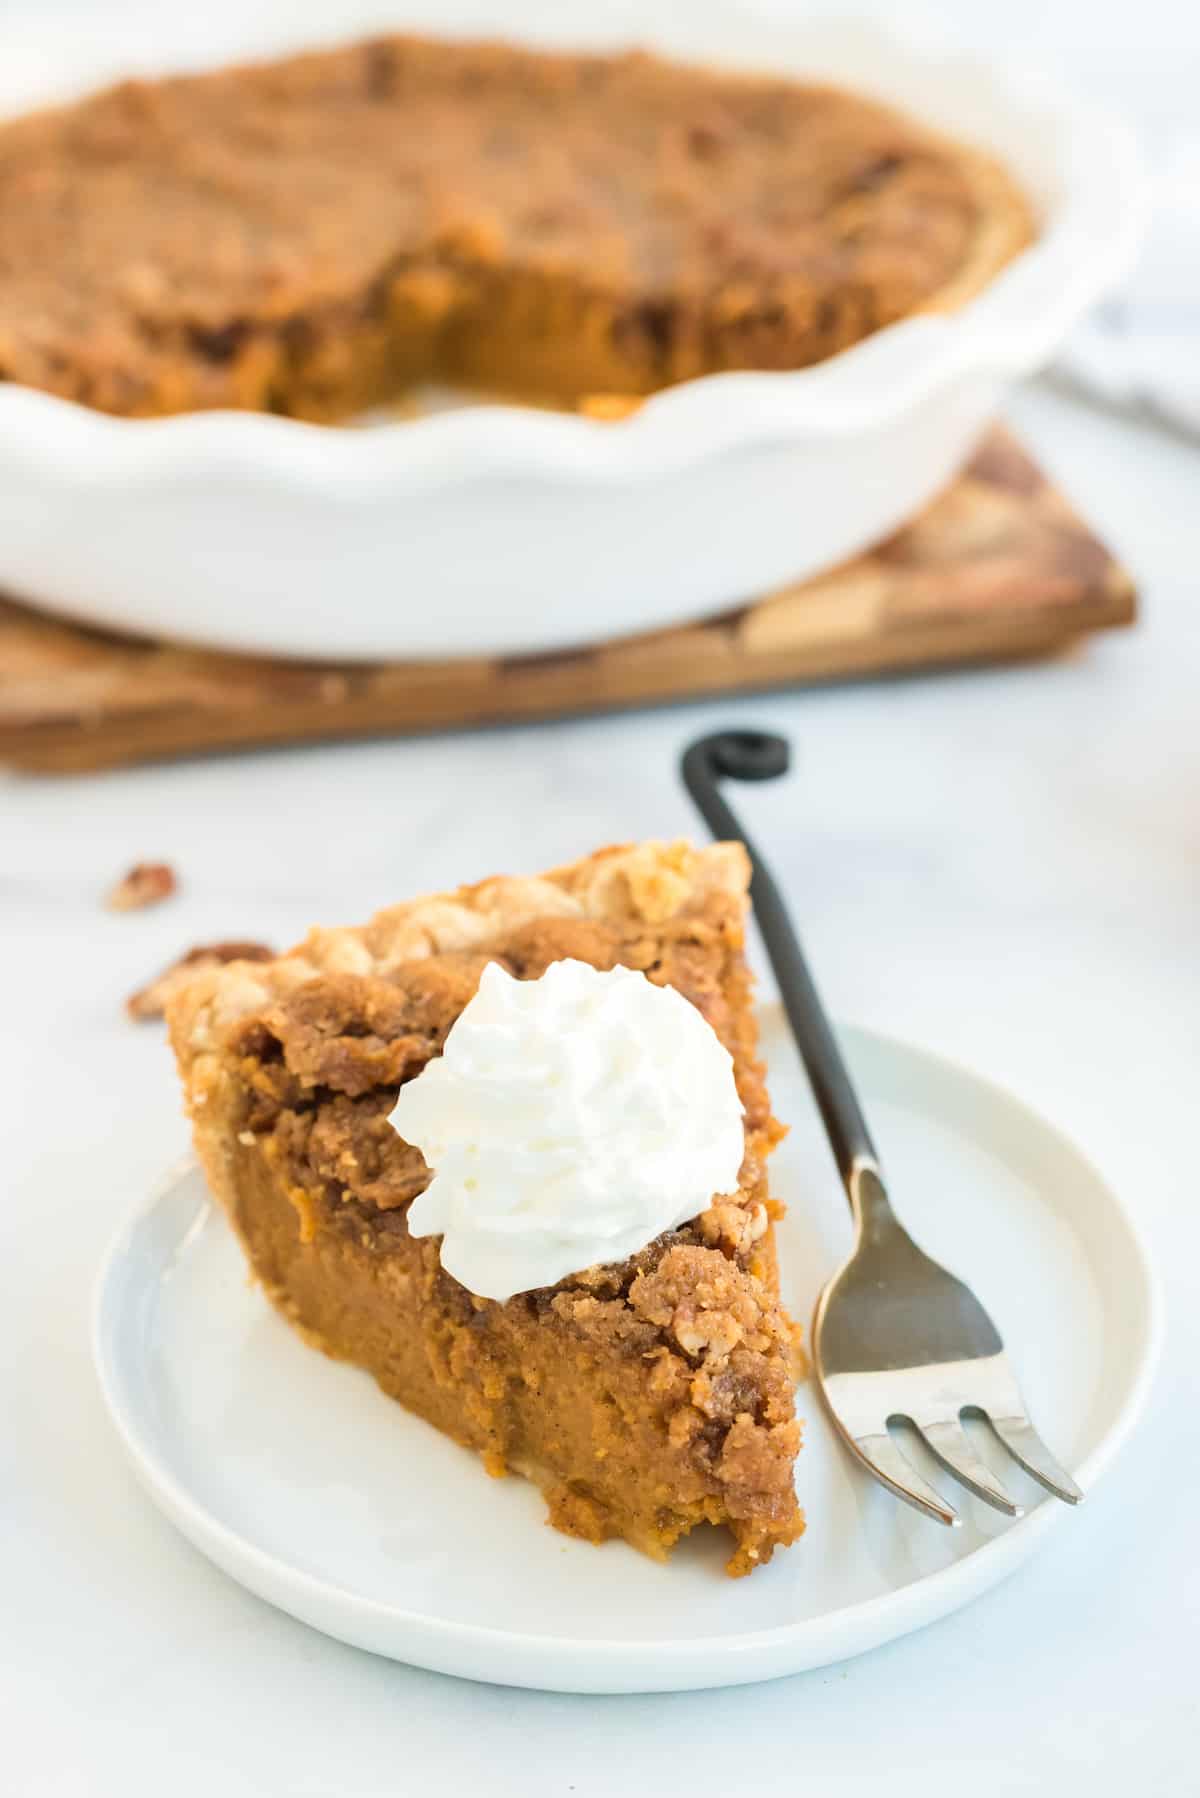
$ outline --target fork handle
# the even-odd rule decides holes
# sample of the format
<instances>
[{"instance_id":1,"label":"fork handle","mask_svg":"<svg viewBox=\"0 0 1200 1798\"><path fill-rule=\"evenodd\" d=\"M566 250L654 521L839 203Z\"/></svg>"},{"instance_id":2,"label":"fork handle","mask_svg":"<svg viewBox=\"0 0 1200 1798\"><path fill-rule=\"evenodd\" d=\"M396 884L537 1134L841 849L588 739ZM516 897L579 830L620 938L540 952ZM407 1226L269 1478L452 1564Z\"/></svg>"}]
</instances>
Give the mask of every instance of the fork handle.
<instances>
[{"instance_id":1,"label":"fork handle","mask_svg":"<svg viewBox=\"0 0 1200 1798\"><path fill-rule=\"evenodd\" d=\"M731 730L708 735L694 742L682 755L681 776L689 794L716 839L741 839L752 866L751 901L787 1014L841 1176L851 1198L863 1169L878 1170L876 1152L846 1066L780 891L767 865L719 790L720 780L766 781L786 774L791 758L789 741L776 734Z\"/></svg>"}]
</instances>

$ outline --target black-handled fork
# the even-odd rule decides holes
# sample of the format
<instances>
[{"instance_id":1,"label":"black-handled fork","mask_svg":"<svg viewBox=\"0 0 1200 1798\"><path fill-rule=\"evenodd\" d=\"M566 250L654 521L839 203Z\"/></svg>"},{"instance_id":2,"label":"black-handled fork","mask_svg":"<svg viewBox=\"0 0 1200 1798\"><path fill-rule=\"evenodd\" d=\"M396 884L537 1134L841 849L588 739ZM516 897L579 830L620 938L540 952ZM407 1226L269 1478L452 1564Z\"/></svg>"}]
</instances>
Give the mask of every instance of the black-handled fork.
<instances>
[{"instance_id":1,"label":"black-handled fork","mask_svg":"<svg viewBox=\"0 0 1200 1798\"><path fill-rule=\"evenodd\" d=\"M680 764L684 785L715 837L742 840L752 865L751 899L781 995L853 1213L856 1238L850 1256L826 1283L817 1304L811 1337L818 1388L838 1433L856 1459L895 1494L945 1525L961 1520L893 1440L888 1425L901 1419L913 1424L942 1465L976 1495L1011 1517L1022 1512L977 1452L961 1421L965 1415L983 1417L1019 1464L1050 1493L1074 1505L1084 1494L1034 1431L996 1326L969 1288L923 1252L899 1223L891 1205L865 1118L782 897L768 867L720 791L721 780L764 781L786 774L791 760L787 739L758 731L725 731L701 738L687 749Z\"/></svg>"}]
</instances>

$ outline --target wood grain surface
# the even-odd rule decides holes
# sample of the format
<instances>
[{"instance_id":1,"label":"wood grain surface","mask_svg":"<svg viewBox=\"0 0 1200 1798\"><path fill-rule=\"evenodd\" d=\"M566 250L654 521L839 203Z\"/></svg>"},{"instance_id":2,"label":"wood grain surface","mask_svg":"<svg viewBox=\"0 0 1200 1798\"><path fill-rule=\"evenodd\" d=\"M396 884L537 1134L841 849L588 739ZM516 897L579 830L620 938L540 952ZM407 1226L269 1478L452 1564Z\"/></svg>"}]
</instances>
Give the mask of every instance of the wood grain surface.
<instances>
[{"instance_id":1,"label":"wood grain surface","mask_svg":"<svg viewBox=\"0 0 1200 1798\"><path fill-rule=\"evenodd\" d=\"M122 637L66 623L14 602L0 601L0 762L32 772L75 772L197 752L528 719L938 665L1019 658L1054 651L1089 632L1133 622L1136 596L1130 578L1011 436L997 428L961 477L913 522L875 549L815 579L774 592L707 622L564 654L437 663L327 664L235 656Z\"/></svg>"}]
</instances>

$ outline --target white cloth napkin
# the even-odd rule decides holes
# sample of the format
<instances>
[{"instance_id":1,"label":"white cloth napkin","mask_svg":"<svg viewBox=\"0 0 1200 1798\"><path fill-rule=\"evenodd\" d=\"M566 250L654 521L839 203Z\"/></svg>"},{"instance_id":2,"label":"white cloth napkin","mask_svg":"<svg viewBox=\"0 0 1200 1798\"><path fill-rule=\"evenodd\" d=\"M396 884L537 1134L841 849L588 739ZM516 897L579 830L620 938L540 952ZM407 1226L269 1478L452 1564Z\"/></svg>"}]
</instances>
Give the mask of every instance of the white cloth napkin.
<instances>
[{"instance_id":1,"label":"white cloth napkin","mask_svg":"<svg viewBox=\"0 0 1200 1798\"><path fill-rule=\"evenodd\" d=\"M1139 411L1200 438L1200 136L1190 136L1173 144L1162 160L1154 180L1151 216L1143 252L1128 282L1083 322L1059 357L1055 372L1068 382L1108 404Z\"/></svg>"}]
</instances>

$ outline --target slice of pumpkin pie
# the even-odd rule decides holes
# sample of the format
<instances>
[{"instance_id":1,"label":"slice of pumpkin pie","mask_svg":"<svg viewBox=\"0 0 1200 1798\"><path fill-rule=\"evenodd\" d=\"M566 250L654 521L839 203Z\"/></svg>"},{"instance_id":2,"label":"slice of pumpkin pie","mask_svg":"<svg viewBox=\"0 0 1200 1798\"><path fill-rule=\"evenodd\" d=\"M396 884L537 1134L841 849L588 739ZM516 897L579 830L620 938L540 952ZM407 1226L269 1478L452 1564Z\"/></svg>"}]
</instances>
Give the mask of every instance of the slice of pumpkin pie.
<instances>
[{"instance_id":1,"label":"slice of pumpkin pie","mask_svg":"<svg viewBox=\"0 0 1200 1798\"><path fill-rule=\"evenodd\" d=\"M315 929L297 949L271 962L235 963L201 972L170 1002L168 1018L202 1166L266 1293L311 1344L368 1370L386 1393L483 1457L489 1472L520 1471L542 1488L554 1526L590 1541L619 1536L659 1560L698 1523L726 1526L735 1541L728 1572L745 1574L803 1531L792 1475L800 1438L793 1397L799 1335L780 1305L773 1225L783 1208L766 1193L765 1158L783 1131L772 1117L759 1059L744 943L749 864L740 844L612 847L538 878L504 877L386 909L360 929Z\"/></svg>"}]
</instances>

